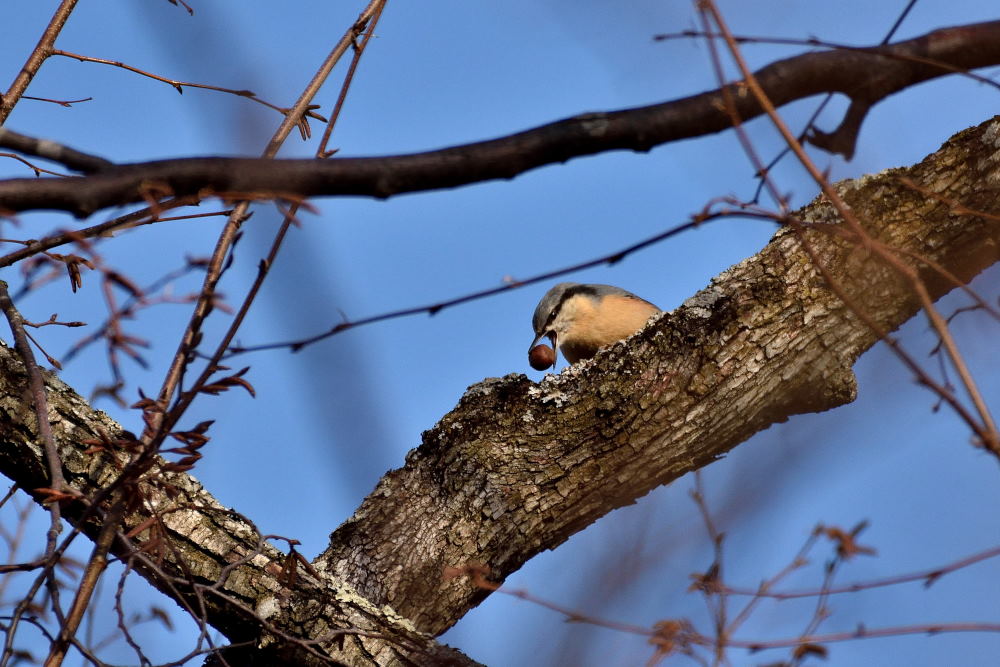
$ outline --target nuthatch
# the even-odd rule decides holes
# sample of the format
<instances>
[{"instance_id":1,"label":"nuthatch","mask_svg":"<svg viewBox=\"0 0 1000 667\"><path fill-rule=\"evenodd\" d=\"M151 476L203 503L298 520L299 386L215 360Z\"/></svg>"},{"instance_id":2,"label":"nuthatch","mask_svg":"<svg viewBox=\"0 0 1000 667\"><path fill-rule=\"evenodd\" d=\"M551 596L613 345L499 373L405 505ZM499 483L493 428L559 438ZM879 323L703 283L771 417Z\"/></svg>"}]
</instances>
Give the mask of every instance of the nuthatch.
<instances>
[{"instance_id":1,"label":"nuthatch","mask_svg":"<svg viewBox=\"0 0 1000 667\"><path fill-rule=\"evenodd\" d=\"M570 364L592 357L597 351L629 336L644 327L650 317L661 311L655 305L623 289L609 285L565 282L554 286L540 299L533 316L533 327L536 335L528 355L534 369L541 370L555 365L555 352L550 355L546 346L539 346L541 355L534 351L539 340L548 336L554 349L560 350Z\"/></svg>"}]
</instances>

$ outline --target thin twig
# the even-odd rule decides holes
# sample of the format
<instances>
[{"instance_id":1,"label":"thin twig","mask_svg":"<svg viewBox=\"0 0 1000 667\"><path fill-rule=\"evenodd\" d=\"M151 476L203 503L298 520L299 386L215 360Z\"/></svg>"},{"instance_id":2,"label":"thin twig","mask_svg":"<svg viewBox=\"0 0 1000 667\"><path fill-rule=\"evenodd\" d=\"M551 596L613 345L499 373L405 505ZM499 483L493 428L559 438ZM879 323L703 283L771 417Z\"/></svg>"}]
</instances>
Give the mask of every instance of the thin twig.
<instances>
[{"instance_id":1,"label":"thin twig","mask_svg":"<svg viewBox=\"0 0 1000 667\"><path fill-rule=\"evenodd\" d=\"M106 513L101 530L95 541L95 545L83 575L77 587L76 594L56 639L51 645L49 654L44 664L45 667L59 667L62 662L89 605L98 582L107 566L107 557L125 510L125 502L123 498L113 502L111 509Z\"/></svg>"},{"instance_id":2,"label":"thin twig","mask_svg":"<svg viewBox=\"0 0 1000 667\"><path fill-rule=\"evenodd\" d=\"M220 236L208 265L201 293L158 394L158 401L164 410L177 392L179 384L197 342L201 337L201 326L214 305L216 287L223 273L226 259L236 239L240 227L248 209L248 204L245 200L236 206ZM337 63L386 0L371 0L354 24L345 33L328 55L268 143L263 153L263 158L273 158L294 127L304 122L304 117L313 99ZM144 441L154 449L179 418L191 398L176 397L185 404L178 410L173 410L166 419L163 412L152 415L143 437ZM215 372L210 366L206 371Z\"/></svg>"},{"instance_id":3,"label":"thin twig","mask_svg":"<svg viewBox=\"0 0 1000 667\"><path fill-rule=\"evenodd\" d=\"M0 98L0 126L5 123L10 113L21 97L43 63L51 53L56 39L76 5L77 0L62 0L36 46L31 53L8 90Z\"/></svg>"},{"instance_id":4,"label":"thin twig","mask_svg":"<svg viewBox=\"0 0 1000 667\"><path fill-rule=\"evenodd\" d=\"M28 383L37 422L38 433L44 449L48 468L50 489L56 493L65 492L66 484L62 471L62 465L49 420L48 400L43 377L32 352L24 327L24 320L9 296L7 282L0 280L0 308L8 321L14 339L15 349L20 356L28 378ZM47 539L46 556L53 554L57 537L61 529L61 517L59 500L54 499L47 503L52 520Z\"/></svg>"},{"instance_id":5,"label":"thin twig","mask_svg":"<svg viewBox=\"0 0 1000 667\"><path fill-rule=\"evenodd\" d=\"M830 595L855 592L893 585L922 581L925 586L929 586L945 575L989 559L1000 557L1000 545L960 559L951 563L934 568L880 579L852 583L824 590L814 589L791 591L772 591L769 586L766 590L735 587L727 587L727 592L733 595L749 595L783 600L818 596L825 593Z\"/></svg>"},{"instance_id":6,"label":"thin twig","mask_svg":"<svg viewBox=\"0 0 1000 667\"><path fill-rule=\"evenodd\" d=\"M753 597L735 616L727 628L727 636L731 636L749 617L752 612L763 599L768 597L767 593L778 583L792 573L807 564L807 556L819 537L819 532L814 530L809 535L794 557L784 568L771 578L763 582L755 589L747 594ZM726 585L725 589L728 594L733 594L736 589Z\"/></svg>"},{"instance_id":7,"label":"thin twig","mask_svg":"<svg viewBox=\"0 0 1000 667\"><path fill-rule=\"evenodd\" d=\"M123 69L169 85L182 94L184 87L203 89L226 93L245 98L284 114L288 113L288 109L268 102L260 98L252 91L244 89L235 89L213 85L182 81L162 76L143 70L120 61L88 56L53 48L51 55L56 56L62 56L80 61L107 65ZM320 121L326 120L310 109L305 114Z\"/></svg>"},{"instance_id":8,"label":"thin twig","mask_svg":"<svg viewBox=\"0 0 1000 667\"><path fill-rule=\"evenodd\" d=\"M25 248L0 256L0 268L12 265L22 260L59 246L85 239L111 236L115 233L127 229L160 222L232 214L232 209L199 214L160 218L159 213L176 208L199 204L200 197L184 197L159 202L156 207L146 207L104 222L78 230L62 231L32 242L17 242L25 244Z\"/></svg>"},{"instance_id":9,"label":"thin twig","mask_svg":"<svg viewBox=\"0 0 1000 667\"><path fill-rule=\"evenodd\" d=\"M993 78L976 74L967 69L915 54L896 53L888 52L879 47L889 46L891 33L876 46L858 46L818 39L814 37L806 38L789 38L762 36L732 35L733 42L737 44L758 44L815 47L835 51L866 53L876 53L887 58L945 69L950 72L996 89L1000 89L1000 83ZM719 39L725 41L725 34L721 32L714 32L706 28L700 31L687 30L676 33L667 33L655 35L653 39L657 41L679 38L705 38L709 40Z\"/></svg>"},{"instance_id":10,"label":"thin twig","mask_svg":"<svg viewBox=\"0 0 1000 667\"><path fill-rule=\"evenodd\" d=\"M945 321L938 312L923 283L914 269L900 261L891 250L868 235L850 208L825 176L818 168L788 128L747 64L725 22L713 0L699 0L699 5L709 14L723 36L734 59L744 78L744 82L802 165L821 189L851 231L855 233L861 244L878 255L892 268L909 281L933 327L941 339L952 362L962 379L963 384L979 416L978 422L944 389L939 393L959 414L979 437L981 444L1000 459L1000 436L989 410L952 338ZM920 367L895 344L892 348L911 369ZM930 379L921 369L916 375L925 383ZM835 282L829 285L841 295L844 290L838 290ZM888 333L879 336L888 341ZM805 238L800 234L800 238L805 246Z\"/></svg>"},{"instance_id":11,"label":"thin twig","mask_svg":"<svg viewBox=\"0 0 1000 667\"><path fill-rule=\"evenodd\" d=\"M273 266L289 228L294 224L299 207L296 202L288 211L284 212L282 222L266 257L259 263L257 275L228 329L210 357L202 374L187 393L189 402L216 371L217 367L229 349L259 291ZM328 152L326 147L344 104L359 62L375 30L385 5L384 0L376 8L367 24L361 42L355 45L353 58L344 79L330 119L317 148L316 155L318 159L323 158Z\"/></svg>"},{"instance_id":12,"label":"thin twig","mask_svg":"<svg viewBox=\"0 0 1000 667\"><path fill-rule=\"evenodd\" d=\"M27 166L29 168L34 172L36 177L41 175L43 173L58 177L62 177L66 175L37 166L26 159L14 153L1 152L0 156L16 160Z\"/></svg>"},{"instance_id":13,"label":"thin twig","mask_svg":"<svg viewBox=\"0 0 1000 667\"><path fill-rule=\"evenodd\" d=\"M730 646L757 651L768 649L789 648L809 644L821 644L870 638L895 637L914 634L933 635L944 633L971 632L979 632L1000 633L1000 623L958 622L960 623L932 623L903 626L892 626L880 628L869 628L861 624L854 630L843 632L804 636L793 638L761 641L745 640L730 640Z\"/></svg>"},{"instance_id":14,"label":"thin twig","mask_svg":"<svg viewBox=\"0 0 1000 667\"><path fill-rule=\"evenodd\" d=\"M65 100L24 95L21 99L27 99L55 104L67 108L71 108L74 104L78 104L83 102L92 101L94 97L89 97L70 100Z\"/></svg>"},{"instance_id":15,"label":"thin twig","mask_svg":"<svg viewBox=\"0 0 1000 667\"><path fill-rule=\"evenodd\" d=\"M445 309L559 277L590 268L606 264L615 264L631 254L664 241L683 232L695 229L706 223L726 218L747 218L775 222L777 216L740 209L728 209L712 212L704 211L692 217L690 221L676 225L665 231L603 256L566 267L549 271L526 278L511 280L500 286L469 293L430 304L399 309L353 320L345 319L324 332L296 340L245 346L231 346L229 356L251 352L284 348L295 351L350 329L388 320L420 314L435 315Z\"/></svg>"},{"instance_id":16,"label":"thin twig","mask_svg":"<svg viewBox=\"0 0 1000 667\"><path fill-rule=\"evenodd\" d=\"M346 74L329 120L325 128L316 152L316 157L321 158L327 157L333 153L327 150L328 143L346 100L347 94L353 81L357 68L378 23L385 6L385 2L381 2L376 8L367 26L360 42L355 44L353 57Z\"/></svg>"},{"instance_id":17,"label":"thin twig","mask_svg":"<svg viewBox=\"0 0 1000 667\"><path fill-rule=\"evenodd\" d=\"M708 572L698 577L696 587L703 595L713 619L715 633L713 665L722 665L725 661L725 652L728 637L727 602L724 585L723 550L724 535L717 529L711 515L704 492L703 477L700 470L695 472L695 488L689 493L697 507L713 547L714 557Z\"/></svg>"}]
</instances>

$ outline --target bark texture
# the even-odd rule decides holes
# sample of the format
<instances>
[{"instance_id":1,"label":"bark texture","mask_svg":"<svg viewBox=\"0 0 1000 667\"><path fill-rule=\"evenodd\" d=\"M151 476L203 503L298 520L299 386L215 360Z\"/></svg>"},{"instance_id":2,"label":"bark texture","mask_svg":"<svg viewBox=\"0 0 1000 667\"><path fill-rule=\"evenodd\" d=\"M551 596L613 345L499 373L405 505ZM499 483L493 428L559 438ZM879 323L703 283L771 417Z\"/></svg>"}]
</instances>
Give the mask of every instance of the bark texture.
<instances>
[{"instance_id":1,"label":"bark texture","mask_svg":"<svg viewBox=\"0 0 1000 667\"><path fill-rule=\"evenodd\" d=\"M852 300L887 330L895 329L918 311L906 283L868 251L834 233L840 225L831 205L819 199L797 213L806 230L782 229L761 252L723 273L676 311L665 313L634 337L537 384L518 373L476 384L407 457L404 467L388 473L350 519L332 534L329 548L308 569L290 567L283 554L265 543L250 521L219 505L193 477L178 473L150 473L142 483L147 501L128 518L127 530L159 516L129 539L121 535L114 548L159 589L192 611L236 641L253 640L255 645L229 655L237 662L263 664L323 664L323 657L346 664L472 664L467 658L432 641L485 597L466 577L443 579L444 568L485 564L498 582L542 550L554 548L604 514L720 456L755 433L797 414L834 408L854 399L853 362L878 339L832 292L802 248L807 241ZM919 268L935 298L956 286L915 256L932 260L964 283L1000 257L1000 117L961 133L918 165L838 184L838 189L874 237L899 251L899 259ZM86 496L114 483L123 452L86 453L95 442L120 439L121 428L54 377L48 377L52 420L68 482ZM46 486L46 474L22 368L10 350L0 347L0 470L27 489ZM85 504L68 502L65 514L90 535L100 526L98 514L85 519ZM163 561L133 551L145 543ZM904 176L935 197L903 183Z\"/></svg>"},{"instance_id":2,"label":"bark texture","mask_svg":"<svg viewBox=\"0 0 1000 667\"><path fill-rule=\"evenodd\" d=\"M712 461L752 435L795 414L832 409L855 398L854 361L878 339L827 286L801 245L808 241L852 301L889 331L916 314L917 304L905 281L864 249L831 233L839 218L828 202L817 200L797 214L808 230L783 229L761 252L718 276L708 287L628 340L537 384L517 373L471 386L457 407L423 436L422 446L411 452L404 467L386 475L355 515L331 536L331 545L316 565L347 580L371 600L389 604L428 633L442 633L485 596L466 579L441 580L442 570L475 562L488 566L498 582L540 551L553 548L607 512ZM998 259L999 215L1000 211L1000 123L997 118L960 134L918 165L838 184L838 189L872 236L898 251L900 260L918 267L935 298L957 285L906 253L931 259L965 282ZM945 199L931 198L902 182L904 177ZM958 203L985 215L958 214Z\"/></svg>"},{"instance_id":3,"label":"bark texture","mask_svg":"<svg viewBox=\"0 0 1000 667\"><path fill-rule=\"evenodd\" d=\"M252 646L227 652L229 664L291 665L380 664L475 665L472 660L436 642L385 606L373 605L347 585L325 576L321 581L289 561L260 535L251 521L218 503L193 476L154 469L132 488L146 499L128 518L112 550L195 618L200 618L225 634L232 643L252 641ZM45 373L51 424L60 450L66 481L82 495L91 498L116 482L128 455L112 447L134 439L106 414L91 407L55 375ZM49 486L23 365L14 351L0 343L0 471L26 490ZM79 502L66 502L62 515L92 538L100 531L100 518ZM106 452L92 453L86 451L103 442ZM138 527L140 531L128 539L122 534Z\"/></svg>"}]
</instances>

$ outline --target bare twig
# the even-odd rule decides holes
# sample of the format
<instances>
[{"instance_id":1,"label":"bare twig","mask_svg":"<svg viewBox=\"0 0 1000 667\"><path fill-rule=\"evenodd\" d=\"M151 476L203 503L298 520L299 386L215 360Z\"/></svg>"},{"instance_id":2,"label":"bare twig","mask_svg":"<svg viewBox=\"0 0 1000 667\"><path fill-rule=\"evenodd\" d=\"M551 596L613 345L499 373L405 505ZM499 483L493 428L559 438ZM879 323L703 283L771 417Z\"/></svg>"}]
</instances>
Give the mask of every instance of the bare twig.
<instances>
[{"instance_id":1,"label":"bare twig","mask_svg":"<svg viewBox=\"0 0 1000 667\"><path fill-rule=\"evenodd\" d=\"M478 563L470 563L463 567L445 567L443 575L445 579L468 576L474 585L481 589L521 599L556 612L562 615L570 622L576 622L587 623L632 634L642 635L653 637L656 631L646 627L600 618L584 612L574 610L539 597L526 590L506 588L489 580L490 568Z\"/></svg>"},{"instance_id":2,"label":"bare twig","mask_svg":"<svg viewBox=\"0 0 1000 667\"><path fill-rule=\"evenodd\" d=\"M912 358L901 351L897 344L890 346L916 375L951 405L977 435L983 446L1000 459L1000 433L947 327L946 321L940 316L924 284L915 270L899 260L891 250L870 237L840 195L812 160L781 118L765 90L747 64L713 0L699 0L699 5L710 16L724 37L731 53L745 79L746 85L801 163L826 196L862 246L877 253L887 264L908 280L958 373L978 415L978 421L945 389L934 383ZM834 280L829 286L842 295ZM888 342L889 337L886 331L878 335ZM872 332L880 332L881 328L876 326ZM800 236L804 245L808 245L806 239ZM816 267L822 272L821 261ZM863 313L857 312L858 317L864 317Z\"/></svg>"},{"instance_id":3,"label":"bare twig","mask_svg":"<svg viewBox=\"0 0 1000 667\"><path fill-rule=\"evenodd\" d=\"M728 635L728 615L726 591L723 581L723 548L724 536L716 527L705 499L703 480L699 470L695 472L695 488L689 493L696 505L713 547L714 555L713 561L708 571L698 576L692 587L702 593L706 604L713 619L715 640L713 660L715 665L724 664Z\"/></svg>"},{"instance_id":4,"label":"bare twig","mask_svg":"<svg viewBox=\"0 0 1000 667\"><path fill-rule=\"evenodd\" d=\"M54 104L67 108L71 108L74 104L78 104L84 102L92 101L94 97L89 97L70 100L64 100L24 95L21 99L30 99L32 100L46 102Z\"/></svg>"},{"instance_id":5,"label":"bare twig","mask_svg":"<svg viewBox=\"0 0 1000 667\"><path fill-rule=\"evenodd\" d=\"M247 202L241 202L234 209L219 239L208 265L201 293L160 390L158 394L158 401L164 410L177 392L181 378L193 351L201 337L201 328L214 303L216 286L224 270L224 262L234 242L248 208ZM386 0L371 0L357 20L333 48L265 148L263 157L270 161L293 128L304 121L304 116L314 97L336 64L376 13L384 4ZM176 397L178 404L165 419L160 412L153 415L144 434L144 440L154 448L174 425L194 397L190 394ZM215 373L214 364L209 364L202 375ZM322 161L310 161L321 165Z\"/></svg>"},{"instance_id":6,"label":"bare twig","mask_svg":"<svg viewBox=\"0 0 1000 667\"><path fill-rule=\"evenodd\" d=\"M299 206L295 204L284 214L282 223L273 241L267 257L260 262L257 275L230 326L207 363L205 370L188 393L192 398L207 381L228 351L260 289L274 264L288 230L294 222ZM353 58L344 79L332 113L316 152L317 159L328 156L327 145L344 104L359 62L372 36L384 9L385 1L376 6L372 15L366 26L360 43L355 44Z\"/></svg>"},{"instance_id":7,"label":"bare twig","mask_svg":"<svg viewBox=\"0 0 1000 667\"><path fill-rule=\"evenodd\" d=\"M830 595L856 592L876 588L920 581L927 588L945 575L989 559L1000 557L1000 545L960 559L944 565L929 569L885 578L852 583L826 589L812 589L792 591L774 591L768 586L766 590L735 587L727 587L727 592L733 595L749 595L782 600L818 596L824 594Z\"/></svg>"},{"instance_id":8,"label":"bare twig","mask_svg":"<svg viewBox=\"0 0 1000 667\"><path fill-rule=\"evenodd\" d=\"M97 584L107 565L107 556L114 540L124 513L125 503L124 499L118 499L104 517L104 522L100 532L95 540L95 545L83 575L77 587L76 594L56 639L51 645L48 657L44 663L45 667L59 667L88 607Z\"/></svg>"},{"instance_id":9,"label":"bare twig","mask_svg":"<svg viewBox=\"0 0 1000 667\"><path fill-rule=\"evenodd\" d=\"M62 56L84 62L103 64L120 68L167 84L176 89L179 93L183 93L183 87L203 89L227 93L248 99L284 114L288 113L289 109L268 102L258 97L253 91L242 89L234 89L213 85L182 81L161 76L138 68L119 61L87 56L58 49L52 49L51 56ZM312 109L308 109L305 114L320 121L326 121L323 117L317 114Z\"/></svg>"},{"instance_id":10,"label":"bare twig","mask_svg":"<svg viewBox=\"0 0 1000 667\"><path fill-rule=\"evenodd\" d=\"M16 154L13 153L1 152L0 157L6 157L20 162L25 165L33 171L34 171L36 177L44 173L54 176L61 177L65 175L63 174L39 167L26 159Z\"/></svg>"},{"instance_id":11,"label":"bare twig","mask_svg":"<svg viewBox=\"0 0 1000 667\"><path fill-rule=\"evenodd\" d=\"M231 215L231 209L206 213L171 217L160 217L160 213L179 207L199 204L200 199L195 196L158 202L157 207L146 207L102 223L78 230L58 232L42 239L30 242L14 241L6 241L21 243L27 247L0 257L0 268L12 265L17 262L62 245L96 237L109 237L122 230L160 222L224 215Z\"/></svg>"},{"instance_id":12,"label":"bare twig","mask_svg":"<svg viewBox=\"0 0 1000 667\"><path fill-rule=\"evenodd\" d=\"M361 41L354 44L354 54L342 84L329 121L328 121L316 152L316 158L328 158L335 151L328 151L327 146L345 103L347 95L353 81L357 68L378 23L385 6L384 2L376 7L367 26L364 31Z\"/></svg>"},{"instance_id":13,"label":"bare twig","mask_svg":"<svg viewBox=\"0 0 1000 667\"><path fill-rule=\"evenodd\" d=\"M77 0L62 0L36 46L33 50L8 89L0 98L0 125L4 124L14 107L22 96L42 64L51 53L56 39L76 5Z\"/></svg>"},{"instance_id":14,"label":"bare twig","mask_svg":"<svg viewBox=\"0 0 1000 667\"><path fill-rule=\"evenodd\" d=\"M821 644L871 638L892 637L916 634L929 635L964 632L977 632L1000 633L1000 624L987 622L981 623L932 623L903 626L892 626L880 628L869 628L860 624L855 630L821 635L807 635L794 638L760 641L731 639L730 646L757 651L769 649L798 647L807 644Z\"/></svg>"},{"instance_id":15,"label":"bare twig","mask_svg":"<svg viewBox=\"0 0 1000 667\"><path fill-rule=\"evenodd\" d=\"M751 600L736 614L727 628L727 636L731 636L749 617L752 612L763 599L768 597L767 593L778 583L793 572L801 568L807 564L807 556L819 537L819 532L814 530L809 535L802 546L790 562L778 573L762 583L751 592L745 593L752 596ZM726 585L726 593L733 594L735 589Z\"/></svg>"},{"instance_id":16,"label":"bare twig","mask_svg":"<svg viewBox=\"0 0 1000 667\"><path fill-rule=\"evenodd\" d=\"M816 122L823 111L833 98L833 93L827 93L817 106L799 134L797 139L801 142L805 141L815 127ZM786 145L778 153L764 168L764 172L756 175L759 183L752 201L756 202L765 185L765 176L787 155L792 151ZM918 0L910 0L905 8L901 11L893 25L886 34L881 43L885 45L889 43ZM967 75L968 72L961 72Z\"/></svg>"},{"instance_id":17,"label":"bare twig","mask_svg":"<svg viewBox=\"0 0 1000 667\"><path fill-rule=\"evenodd\" d=\"M345 319L324 332L296 340L245 346L234 346L229 349L232 355L265 350L287 348L294 351L354 328L388 320L420 314L434 315L445 309L469 302L485 298L507 291L520 288L604 264L613 264L638 251L654 245L686 231L693 230L706 223L726 218L745 217L760 220L776 221L774 215L733 208L727 208L719 211L703 211L695 216L688 222L678 224L660 233L603 256L566 267L538 274L527 278L511 280L500 286L465 294L460 296L426 305L409 307L352 320Z\"/></svg>"},{"instance_id":18,"label":"bare twig","mask_svg":"<svg viewBox=\"0 0 1000 667\"><path fill-rule=\"evenodd\" d=\"M10 326L14 340L15 348L24 364L37 422L38 433L45 451L48 466L50 491L53 495L62 494L66 487L61 462L49 421L47 395L41 371L36 362L24 329L24 320L9 297L7 282L0 280L0 309L4 314ZM61 519L59 499L54 497L48 505L52 519L46 547L46 555L52 555L58 534L61 530Z\"/></svg>"}]
</instances>

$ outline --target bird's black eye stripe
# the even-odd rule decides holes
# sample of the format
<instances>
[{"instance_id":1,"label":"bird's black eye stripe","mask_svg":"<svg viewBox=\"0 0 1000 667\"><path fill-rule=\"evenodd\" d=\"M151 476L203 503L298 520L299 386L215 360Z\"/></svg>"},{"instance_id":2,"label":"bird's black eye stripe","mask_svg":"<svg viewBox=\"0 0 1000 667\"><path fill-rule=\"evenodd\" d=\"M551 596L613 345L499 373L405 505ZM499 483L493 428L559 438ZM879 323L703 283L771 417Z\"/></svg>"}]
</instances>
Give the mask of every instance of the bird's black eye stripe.
<instances>
[{"instance_id":1,"label":"bird's black eye stripe","mask_svg":"<svg viewBox=\"0 0 1000 667\"><path fill-rule=\"evenodd\" d=\"M565 301L570 297L577 295L581 295L596 296L598 293L594 287L584 284L579 284L566 290L563 295L561 301Z\"/></svg>"}]
</instances>

